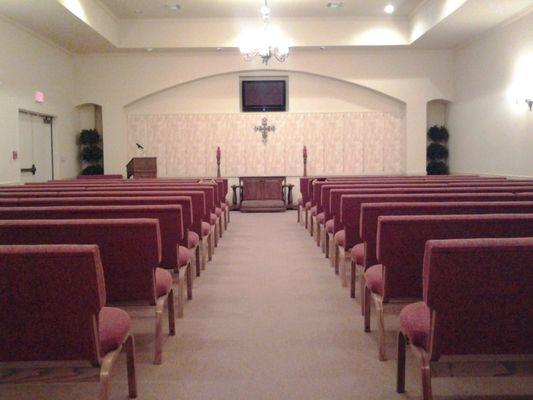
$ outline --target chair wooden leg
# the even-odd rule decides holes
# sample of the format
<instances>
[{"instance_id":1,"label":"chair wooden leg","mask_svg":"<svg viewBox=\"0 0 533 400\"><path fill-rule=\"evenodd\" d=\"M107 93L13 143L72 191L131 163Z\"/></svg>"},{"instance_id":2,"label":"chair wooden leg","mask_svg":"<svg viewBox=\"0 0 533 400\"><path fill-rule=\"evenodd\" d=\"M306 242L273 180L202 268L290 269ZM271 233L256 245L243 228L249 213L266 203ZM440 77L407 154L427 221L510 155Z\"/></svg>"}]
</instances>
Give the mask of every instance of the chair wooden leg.
<instances>
[{"instance_id":1,"label":"chair wooden leg","mask_svg":"<svg viewBox=\"0 0 533 400\"><path fill-rule=\"evenodd\" d=\"M228 205L227 210L227 223L229 224L231 222L230 217L230 209Z\"/></svg>"},{"instance_id":2,"label":"chair wooden leg","mask_svg":"<svg viewBox=\"0 0 533 400\"><path fill-rule=\"evenodd\" d=\"M157 299L156 303L155 314L155 345L154 364L158 365L162 363L162 354L163 340L162 323L164 307L165 302L167 296L164 296Z\"/></svg>"},{"instance_id":3,"label":"chair wooden leg","mask_svg":"<svg viewBox=\"0 0 533 400\"><path fill-rule=\"evenodd\" d=\"M335 252L336 246L333 235L332 235L328 233L328 243L330 256L330 265L333 269L335 265Z\"/></svg>"},{"instance_id":4,"label":"chair wooden leg","mask_svg":"<svg viewBox=\"0 0 533 400\"><path fill-rule=\"evenodd\" d=\"M326 258L330 259L330 242L329 235L325 230L324 242L325 250L324 248Z\"/></svg>"},{"instance_id":5,"label":"chair wooden leg","mask_svg":"<svg viewBox=\"0 0 533 400\"><path fill-rule=\"evenodd\" d=\"M378 318L378 356L380 361L387 361L386 354L386 347L385 332L384 315L383 302L376 296L372 296L375 306Z\"/></svg>"},{"instance_id":6,"label":"chair wooden leg","mask_svg":"<svg viewBox=\"0 0 533 400\"><path fill-rule=\"evenodd\" d=\"M309 226L308 217L308 211L306 207L305 212L305 229L308 230L308 224Z\"/></svg>"},{"instance_id":7,"label":"chair wooden leg","mask_svg":"<svg viewBox=\"0 0 533 400\"><path fill-rule=\"evenodd\" d=\"M201 258L200 243L195 247L194 252L194 259L195 263L196 275L198 278L201 274L201 272L200 272L202 268L201 263Z\"/></svg>"},{"instance_id":8,"label":"chair wooden leg","mask_svg":"<svg viewBox=\"0 0 533 400\"><path fill-rule=\"evenodd\" d=\"M193 269L191 264L190 262L185 266L186 270L187 292L187 296L188 300L192 300L193 284Z\"/></svg>"},{"instance_id":9,"label":"chair wooden leg","mask_svg":"<svg viewBox=\"0 0 533 400\"><path fill-rule=\"evenodd\" d=\"M108 353L102 358L100 370L100 379L99 400L109 400L109 383L111 370L119 354L125 346L127 354L128 386L130 398L136 398L137 396L134 363L134 344L132 335L128 333L125 344L121 344L118 348Z\"/></svg>"},{"instance_id":10,"label":"chair wooden leg","mask_svg":"<svg viewBox=\"0 0 533 400\"><path fill-rule=\"evenodd\" d=\"M297 214L297 223L300 223L301 221L301 209L300 205L298 205Z\"/></svg>"},{"instance_id":11,"label":"chair wooden leg","mask_svg":"<svg viewBox=\"0 0 533 400\"><path fill-rule=\"evenodd\" d=\"M227 211L224 211L223 214L224 230L226 231L228 226L227 213Z\"/></svg>"},{"instance_id":12,"label":"chair wooden leg","mask_svg":"<svg viewBox=\"0 0 533 400\"><path fill-rule=\"evenodd\" d=\"M365 286L364 291L364 331L366 332L370 332L371 314L371 305L370 307L371 302L370 298L371 294L369 289Z\"/></svg>"},{"instance_id":13,"label":"chair wooden leg","mask_svg":"<svg viewBox=\"0 0 533 400\"><path fill-rule=\"evenodd\" d=\"M321 227L317 220L316 222L315 233L315 240L317 247L320 247L321 243Z\"/></svg>"},{"instance_id":14,"label":"chair wooden leg","mask_svg":"<svg viewBox=\"0 0 533 400\"><path fill-rule=\"evenodd\" d=\"M339 247L335 242L334 244L335 248L334 261L335 274L339 275L339 265L340 259L339 261L340 255L340 251Z\"/></svg>"},{"instance_id":15,"label":"chair wooden leg","mask_svg":"<svg viewBox=\"0 0 533 400\"><path fill-rule=\"evenodd\" d=\"M172 288L168 293L167 297L167 301L169 325L169 335L174 337L175 333L175 317L174 296L174 292Z\"/></svg>"},{"instance_id":16,"label":"chair wooden leg","mask_svg":"<svg viewBox=\"0 0 533 400\"><path fill-rule=\"evenodd\" d=\"M405 337L402 332L399 332L398 335L397 349L398 353L397 368L397 380L396 389L397 393L405 393L405 373L406 351L406 341Z\"/></svg>"},{"instance_id":17,"label":"chair wooden leg","mask_svg":"<svg viewBox=\"0 0 533 400\"><path fill-rule=\"evenodd\" d=\"M213 235L214 239L214 248L215 248L218 247L218 237L219 239L218 225L216 222L213 229L214 229ZM213 253L214 251L214 249L213 248Z\"/></svg>"},{"instance_id":18,"label":"chair wooden leg","mask_svg":"<svg viewBox=\"0 0 533 400\"><path fill-rule=\"evenodd\" d=\"M207 243L208 257L208 261L212 261L213 253L213 237L212 232L210 232L207 237Z\"/></svg>"},{"instance_id":19,"label":"chair wooden leg","mask_svg":"<svg viewBox=\"0 0 533 400\"><path fill-rule=\"evenodd\" d=\"M348 267L347 269L346 262L347 254L348 254L345 249L342 249L341 254L340 265L341 283L342 287L347 287L348 285L348 278L347 273Z\"/></svg>"},{"instance_id":20,"label":"chair wooden leg","mask_svg":"<svg viewBox=\"0 0 533 400\"><path fill-rule=\"evenodd\" d=\"M224 229L223 225L222 214L218 219L219 236L219 238L222 238Z\"/></svg>"},{"instance_id":21,"label":"chair wooden leg","mask_svg":"<svg viewBox=\"0 0 533 400\"><path fill-rule=\"evenodd\" d=\"M356 285L356 265L354 261L352 259L350 264L351 266L351 270L350 289L350 296L351 298L355 298L356 297L355 295L356 289L355 291Z\"/></svg>"},{"instance_id":22,"label":"chair wooden leg","mask_svg":"<svg viewBox=\"0 0 533 400\"><path fill-rule=\"evenodd\" d=\"M184 317L184 305L185 299L184 301L185 279L185 272L183 268L181 268L178 272L178 282L177 305L177 318L180 319Z\"/></svg>"},{"instance_id":23,"label":"chair wooden leg","mask_svg":"<svg viewBox=\"0 0 533 400\"><path fill-rule=\"evenodd\" d=\"M364 268L365 267L361 267L361 272L359 275L360 290L361 304L361 315L364 315L365 311L365 303L366 299L364 295L363 294L365 289L366 283L365 285Z\"/></svg>"},{"instance_id":24,"label":"chair wooden leg","mask_svg":"<svg viewBox=\"0 0 533 400\"><path fill-rule=\"evenodd\" d=\"M314 235L314 217L312 216L310 217L309 232L311 237L315 236Z\"/></svg>"},{"instance_id":25,"label":"chair wooden leg","mask_svg":"<svg viewBox=\"0 0 533 400\"><path fill-rule=\"evenodd\" d=\"M422 361L421 370L422 385L423 393L423 400L431 400L433 399L432 395L431 376L430 360L426 357L423 357Z\"/></svg>"}]
</instances>

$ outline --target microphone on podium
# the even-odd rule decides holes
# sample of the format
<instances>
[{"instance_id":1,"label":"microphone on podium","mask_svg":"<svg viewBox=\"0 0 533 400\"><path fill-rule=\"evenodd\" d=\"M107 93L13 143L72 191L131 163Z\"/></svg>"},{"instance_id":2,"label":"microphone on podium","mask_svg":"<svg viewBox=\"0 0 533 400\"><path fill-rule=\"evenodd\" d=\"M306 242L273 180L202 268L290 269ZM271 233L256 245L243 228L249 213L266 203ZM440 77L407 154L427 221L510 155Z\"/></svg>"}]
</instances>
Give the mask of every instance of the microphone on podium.
<instances>
[{"instance_id":1,"label":"microphone on podium","mask_svg":"<svg viewBox=\"0 0 533 400\"><path fill-rule=\"evenodd\" d=\"M140 150L144 150L144 148L141 144L137 143L135 143L138 149Z\"/></svg>"}]
</instances>

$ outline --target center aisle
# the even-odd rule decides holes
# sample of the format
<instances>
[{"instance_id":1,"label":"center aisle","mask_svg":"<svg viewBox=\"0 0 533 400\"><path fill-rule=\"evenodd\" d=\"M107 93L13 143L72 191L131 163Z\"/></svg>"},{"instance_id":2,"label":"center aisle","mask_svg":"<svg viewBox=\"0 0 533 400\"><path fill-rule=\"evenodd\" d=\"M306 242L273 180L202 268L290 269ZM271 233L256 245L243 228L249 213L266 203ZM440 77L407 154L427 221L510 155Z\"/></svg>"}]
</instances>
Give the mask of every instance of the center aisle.
<instances>
[{"instance_id":1,"label":"center aisle","mask_svg":"<svg viewBox=\"0 0 533 400\"><path fill-rule=\"evenodd\" d=\"M379 363L376 358L376 335L363 333L358 303L348 296L319 250L305 232L295 221L295 213L245 214L233 212L231 218L232 222L207 270L195 283L194 300L186 305L184 320L177 321L175 337L165 343L163 366L149 365L149 353L140 357L139 384L143 399L244 399L249 400L270 399L377 399L406 398L395 394L394 388L395 362Z\"/></svg>"}]
</instances>

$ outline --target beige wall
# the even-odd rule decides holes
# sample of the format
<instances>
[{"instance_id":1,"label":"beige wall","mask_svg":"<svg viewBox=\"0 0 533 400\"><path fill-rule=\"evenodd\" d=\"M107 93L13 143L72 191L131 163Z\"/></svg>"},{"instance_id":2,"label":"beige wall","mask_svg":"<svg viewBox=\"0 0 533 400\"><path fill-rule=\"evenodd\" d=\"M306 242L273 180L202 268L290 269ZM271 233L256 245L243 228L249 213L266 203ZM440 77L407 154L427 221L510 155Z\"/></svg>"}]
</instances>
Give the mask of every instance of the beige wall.
<instances>
[{"instance_id":1,"label":"beige wall","mask_svg":"<svg viewBox=\"0 0 533 400\"><path fill-rule=\"evenodd\" d=\"M397 115L405 113L405 106L402 102L369 89L338 80L304 73L290 73L279 74L259 71L255 73L232 73L208 77L164 90L137 101L126 107L126 114L169 114L190 113L194 114L209 113L240 113L240 77L268 77L277 76L288 80L287 88L288 92L288 112L292 113L313 112L339 112L380 111Z\"/></svg>"},{"instance_id":2,"label":"beige wall","mask_svg":"<svg viewBox=\"0 0 533 400\"><path fill-rule=\"evenodd\" d=\"M19 151L18 126L18 109L25 109L55 116L54 123L54 160L56 177L68 177L75 176L77 172L77 156L76 135L78 127L78 114L74 107L74 71L71 55L4 19L0 18L0 164L0 183L20 182L20 168L19 161L12 160L12 151ZM45 93L45 104L34 103L34 91L41 91Z\"/></svg>"},{"instance_id":3,"label":"beige wall","mask_svg":"<svg viewBox=\"0 0 533 400\"><path fill-rule=\"evenodd\" d=\"M311 51L295 50L283 65L272 60L266 71L276 74L283 75L293 72L301 72L318 75L352 83L374 90L405 103L406 113L406 171L410 173L425 173L425 157L426 105L429 100L437 98L452 99L453 87L451 78L452 60L450 51L435 51L404 49L379 49ZM103 120L106 137L105 165L107 173L122 173L127 159L127 149L124 107L156 92L187 82L221 74L257 71L261 75L265 70L258 60L246 63L237 51L219 52L192 52L162 52L76 56L75 60L78 83L78 103L95 103L103 105ZM308 102L306 111L313 111L314 105ZM305 102L302 94L302 107Z\"/></svg>"},{"instance_id":4,"label":"beige wall","mask_svg":"<svg viewBox=\"0 0 533 400\"><path fill-rule=\"evenodd\" d=\"M519 20L498 29L458 50L455 55L455 72L456 100L451 106L449 115L450 145L450 169L455 172L526 176L533 176L533 112L529 111L519 92L529 92L533 98L533 12Z\"/></svg>"}]
</instances>

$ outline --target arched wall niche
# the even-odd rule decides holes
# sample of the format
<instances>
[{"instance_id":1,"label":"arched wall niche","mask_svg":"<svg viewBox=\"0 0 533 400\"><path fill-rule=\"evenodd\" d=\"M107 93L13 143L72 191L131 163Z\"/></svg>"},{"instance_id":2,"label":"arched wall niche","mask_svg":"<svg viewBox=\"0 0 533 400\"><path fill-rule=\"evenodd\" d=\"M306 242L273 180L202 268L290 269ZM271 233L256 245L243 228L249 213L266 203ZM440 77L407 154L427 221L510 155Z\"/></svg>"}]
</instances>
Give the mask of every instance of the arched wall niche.
<instances>
[{"instance_id":1,"label":"arched wall niche","mask_svg":"<svg viewBox=\"0 0 533 400\"><path fill-rule=\"evenodd\" d=\"M268 175L297 176L301 174L301 151L304 144L309 149L308 170L310 174L372 174L405 172L405 103L377 91L345 81L313 74L279 71L242 71L213 75L160 90L129 103L124 107L128 154L128 158L140 155L134 143L142 143L145 148L144 155L157 156L159 176L212 176L215 172L214 151L219 145L223 151L222 172L225 176ZM288 78L289 113L240 113L239 78L243 76L282 76ZM266 144L262 143L260 133L254 131L254 127L260 125L262 117L267 117L269 125L275 126L276 130L270 134Z\"/></svg>"},{"instance_id":2,"label":"arched wall niche","mask_svg":"<svg viewBox=\"0 0 533 400\"><path fill-rule=\"evenodd\" d=\"M89 103L84 103L75 107L78 111L79 119L79 131L87 129L95 129L99 132L100 136L100 143L97 145L104 150L103 112L101 104ZM80 158L82 157L79 154L78 159L80 167L80 171L88 165ZM100 162L103 168L104 166L104 157ZM77 142L79 143L79 138L77 138Z\"/></svg>"}]
</instances>

